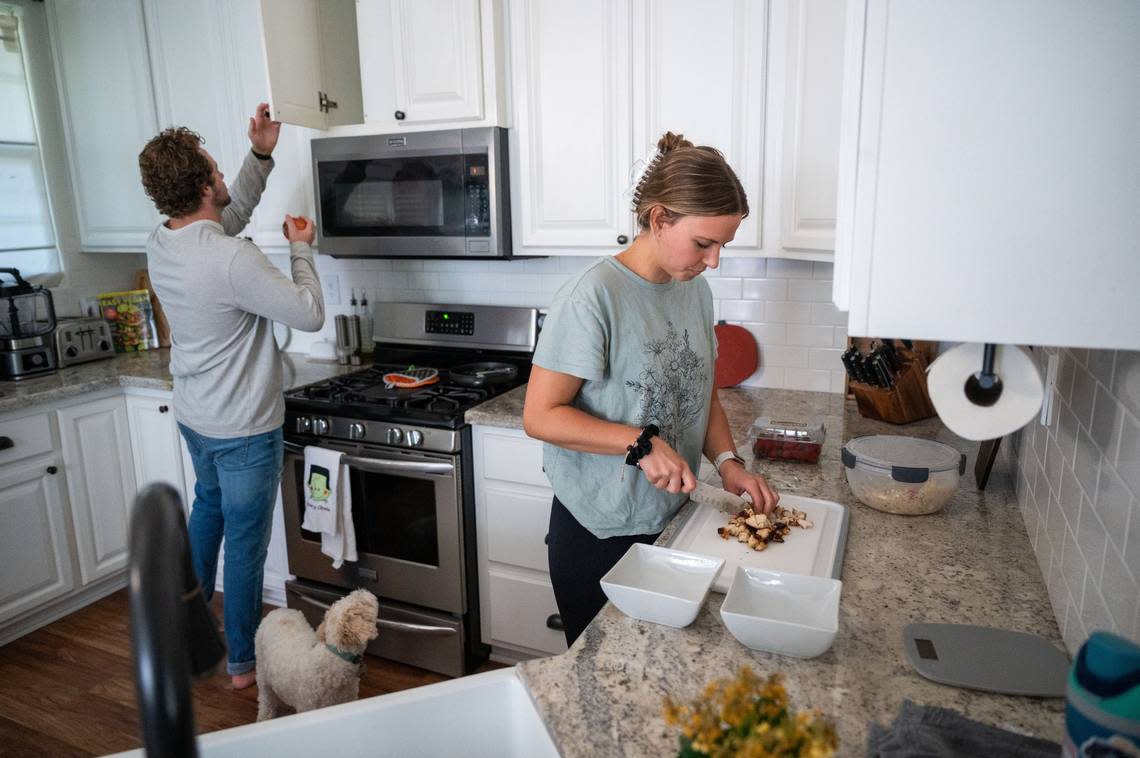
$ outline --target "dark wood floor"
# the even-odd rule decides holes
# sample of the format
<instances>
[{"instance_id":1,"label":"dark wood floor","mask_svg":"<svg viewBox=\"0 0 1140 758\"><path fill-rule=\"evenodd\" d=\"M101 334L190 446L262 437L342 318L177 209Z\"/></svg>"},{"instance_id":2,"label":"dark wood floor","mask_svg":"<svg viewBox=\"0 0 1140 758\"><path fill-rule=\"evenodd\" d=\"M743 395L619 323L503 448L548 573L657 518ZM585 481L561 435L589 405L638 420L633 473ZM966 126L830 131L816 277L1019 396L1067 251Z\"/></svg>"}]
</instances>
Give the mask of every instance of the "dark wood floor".
<instances>
[{"instance_id":1,"label":"dark wood floor","mask_svg":"<svg viewBox=\"0 0 1140 758\"><path fill-rule=\"evenodd\" d=\"M99 755L141 747L129 640L127 595L125 589L0 648L0 757ZM223 667L221 672L194 685L194 706L198 733L215 731L256 721L257 687L233 691ZM360 698L407 689L444 680L445 676L367 655L367 667L360 685ZM214 605L220 619L220 597L215 596ZM491 662L480 670L497 667ZM274 609L266 605L264 614Z\"/></svg>"}]
</instances>

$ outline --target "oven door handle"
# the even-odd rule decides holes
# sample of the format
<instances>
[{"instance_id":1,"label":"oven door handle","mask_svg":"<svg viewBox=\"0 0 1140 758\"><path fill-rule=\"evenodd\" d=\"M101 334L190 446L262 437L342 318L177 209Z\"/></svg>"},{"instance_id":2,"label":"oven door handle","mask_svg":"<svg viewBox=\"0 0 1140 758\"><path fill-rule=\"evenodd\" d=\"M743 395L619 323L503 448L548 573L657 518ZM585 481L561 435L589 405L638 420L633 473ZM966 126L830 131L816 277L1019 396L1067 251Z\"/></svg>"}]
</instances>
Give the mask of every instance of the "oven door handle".
<instances>
[{"instance_id":1,"label":"oven door handle","mask_svg":"<svg viewBox=\"0 0 1140 758\"><path fill-rule=\"evenodd\" d=\"M368 458L356 456L342 455L342 462L352 468L373 473L406 472L433 474L444 474L454 472L454 465L450 463L401 461L377 458Z\"/></svg>"},{"instance_id":2,"label":"oven door handle","mask_svg":"<svg viewBox=\"0 0 1140 758\"><path fill-rule=\"evenodd\" d=\"M454 464L443 462L424 462L404 461L381 458L372 458L346 455L342 455L342 462L353 468L374 473L405 472L435 474L443 474L454 473ZM285 440L284 447L289 452L303 455L305 446Z\"/></svg>"},{"instance_id":3,"label":"oven door handle","mask_svg":"<svg viewBox=\"0 0 1140 758\"><path fill-rule=\"evenodd\" d=\"M449 636L457 633L456 629L448 627L442 627L406 622L400 622L383 619L377 619L377 628L434 636ZM332 605L314 599L290 587L289 591L301 600L313 606L327 611Z\"/></svg>"}]
</instances>

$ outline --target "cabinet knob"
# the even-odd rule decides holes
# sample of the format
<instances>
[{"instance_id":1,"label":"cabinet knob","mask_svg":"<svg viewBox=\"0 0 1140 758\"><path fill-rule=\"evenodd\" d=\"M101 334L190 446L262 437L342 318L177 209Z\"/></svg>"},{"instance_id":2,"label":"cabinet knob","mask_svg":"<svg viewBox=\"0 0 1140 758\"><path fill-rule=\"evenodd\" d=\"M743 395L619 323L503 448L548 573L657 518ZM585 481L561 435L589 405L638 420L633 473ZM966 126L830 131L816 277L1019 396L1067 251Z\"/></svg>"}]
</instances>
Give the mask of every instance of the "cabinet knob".
<instances>
[{"instance_id":1,"label":"cabinet knob","mask_svg":"<svg viewBox=\"0 0 1140 758\"><path fill-rule=\"evenodd\" d=\"M406 114L400 110L396 110L394 113L394 119L403 121L406 117Z\"/></svg>"},{"instance_id":2,"label":"cabinet knob","mask_svg":"<svg viewBox=\"0 0 1140 758\"><path fill-rule=\"evenodd\" d=\"M5 450L10 449L14 447L14 441L10 437L4 436L0 436L0 450Z\"/></svg>"},{"instance_id":3,"label":"cabinet knob","mask_svg":"<svg viewBox=\"0 0 1140 758\"><path fill-rule=\"evenodd\" d=\"M166 405L159 405L158 409L160 413L166 413L169 411L169 407Z\"/></svg>"},{"instance_id":4,"label":"cabinet knob","mask_svg":"<svg viewBox=\"0 0 1140 758\"><path fill-rule=\"evenodd\" d=\"M546 626L551 629L557 631L564 631L564 626L560 614L552 614L546 618Z\"/></svg>"},{"instance_id":5,"label":"cabinet knob","mask_svg":"<svg viewBox=\"0 0 1140 758\"><path fill-rule=\"evenodd\" d=\"M50 475L54 475L58 472L58 468L55 466L48 466L46 470L46 472Z\"/></svg>"},{"instance_id":6,"label":"cabinet knob","mask_svg":"<svg viewBox=\"0 0 1140 758\"><path fill-rule=\"evenodd\" d=\"M623 245L628 243L628 237L625 235L619 235L617 238L617 243Z\"/></svg>"}]
</instances>

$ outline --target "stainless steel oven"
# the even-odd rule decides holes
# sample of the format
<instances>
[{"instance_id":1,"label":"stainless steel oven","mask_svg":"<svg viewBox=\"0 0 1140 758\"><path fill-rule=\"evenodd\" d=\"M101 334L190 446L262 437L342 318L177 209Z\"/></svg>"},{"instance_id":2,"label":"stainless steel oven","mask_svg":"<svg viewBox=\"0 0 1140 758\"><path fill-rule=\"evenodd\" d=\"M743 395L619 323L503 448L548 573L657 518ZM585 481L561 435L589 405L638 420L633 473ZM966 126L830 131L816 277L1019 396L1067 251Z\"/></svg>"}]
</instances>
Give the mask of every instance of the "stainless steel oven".
<instances>
[{"instance_id":1,"label":"stainless steel oven","mask_svg":"<svg viewBox=\"0 0 1140 758\"><path fill-rule=\"evenodd\" d=\"M317 229L320 251L335 257L490 258L511 258L511 246L506 129L486 128L313 139L311 145L317 208Z\"/></svg>"}]
</instances>

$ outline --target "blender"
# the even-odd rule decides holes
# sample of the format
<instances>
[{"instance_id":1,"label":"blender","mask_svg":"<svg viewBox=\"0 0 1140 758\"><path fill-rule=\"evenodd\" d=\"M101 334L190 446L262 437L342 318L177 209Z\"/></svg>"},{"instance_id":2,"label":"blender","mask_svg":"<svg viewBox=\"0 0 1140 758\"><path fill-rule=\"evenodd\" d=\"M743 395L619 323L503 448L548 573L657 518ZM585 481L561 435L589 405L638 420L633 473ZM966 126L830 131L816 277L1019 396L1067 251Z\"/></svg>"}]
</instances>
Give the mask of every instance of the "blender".
<instances>
[{"instance_id":1,"label":"blender","mask_svg":"<svg viewBox=\"0 0 1140 758\"><path fill-rule=\"evenodd\" d=\"M52 343L56 320L51 294L45 287L28 284L16 268L0 268L0 380L20 380L56 371L57 365ZM4 274L14 279L14 284L4 280Z\"/></svg>"}]
</instances>

